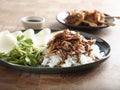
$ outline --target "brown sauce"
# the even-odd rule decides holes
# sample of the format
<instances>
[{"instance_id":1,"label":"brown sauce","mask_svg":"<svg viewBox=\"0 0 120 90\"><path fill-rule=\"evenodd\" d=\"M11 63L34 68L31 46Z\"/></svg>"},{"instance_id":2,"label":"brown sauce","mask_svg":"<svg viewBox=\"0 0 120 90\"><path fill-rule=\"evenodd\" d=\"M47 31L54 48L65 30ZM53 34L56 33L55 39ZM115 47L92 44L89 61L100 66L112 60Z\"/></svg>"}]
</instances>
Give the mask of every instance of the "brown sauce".
<instances>
[{"instance_id":1,"label":"brown sauce","mask_svg":"<svg viewBox=\"0 0 120 90\"><path fill-rule=\"evenodd\" d=\"M40 22L42 20L27 20L30 22Z\"/></svg>"}]
</instances>

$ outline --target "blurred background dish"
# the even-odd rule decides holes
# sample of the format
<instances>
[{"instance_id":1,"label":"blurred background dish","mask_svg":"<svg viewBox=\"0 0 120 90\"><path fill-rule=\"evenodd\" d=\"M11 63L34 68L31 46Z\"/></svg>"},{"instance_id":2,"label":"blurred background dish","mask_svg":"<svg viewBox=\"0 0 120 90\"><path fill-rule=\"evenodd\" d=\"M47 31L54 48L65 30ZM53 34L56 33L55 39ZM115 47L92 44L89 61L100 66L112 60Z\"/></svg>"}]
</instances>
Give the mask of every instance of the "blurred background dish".
<instances>
[{"instance_id":1,"label":"blurred background dish","mask_svg":"<svg viewBox=\"0 0 120 90\"><path fill-rule=\"evenodd\" d=\"M66 12L62 12L57 15L56 18L58 22L64 25L70 29L84 30L96 30L104 28L109 27L109 25L103 24L95 26L85 25L86 24L76 25L78 26L74 25L68 23L66 18L69 16L69 12L67 10ZM114 22L114 18L105 18L105 23L109 23L107 22L113 23ZM107 16L109 16L111 15L105 14L103 15Z\"/></svg>"}]
</instances>

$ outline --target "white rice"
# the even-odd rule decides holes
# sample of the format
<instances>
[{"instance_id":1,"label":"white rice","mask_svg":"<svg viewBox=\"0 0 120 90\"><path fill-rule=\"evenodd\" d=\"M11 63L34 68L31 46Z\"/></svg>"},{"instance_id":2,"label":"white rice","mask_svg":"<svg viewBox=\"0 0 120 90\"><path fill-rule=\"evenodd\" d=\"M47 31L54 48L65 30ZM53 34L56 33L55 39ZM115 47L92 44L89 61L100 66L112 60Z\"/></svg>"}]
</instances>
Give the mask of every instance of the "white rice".
<instances>
[{"instance_id":1,"label":"white rice","mask_svg":"<svg viewBox=\"0 0 120 90\"><path fill-rule=\"evenodd\" d=\"M92 57L88 56L84 54L80 54L80 62L77 62L77 58L74 56L70 57L70 55L65 61L65 63L61 64L61 67L67 67L76 66L82 64L86 64L90 63L95 62ZM42 63L43 66L55 67L56 66L62 61L62 58L56 55L55 55L48 57L44 57L44 59ZM99 45L94 44L93 46L92 44L92 50L93 48L92 55L93 55L99 59L100 59L104 56L104 52L100 52L100 50L98 46Z\"/></svg>"}]
</instances>

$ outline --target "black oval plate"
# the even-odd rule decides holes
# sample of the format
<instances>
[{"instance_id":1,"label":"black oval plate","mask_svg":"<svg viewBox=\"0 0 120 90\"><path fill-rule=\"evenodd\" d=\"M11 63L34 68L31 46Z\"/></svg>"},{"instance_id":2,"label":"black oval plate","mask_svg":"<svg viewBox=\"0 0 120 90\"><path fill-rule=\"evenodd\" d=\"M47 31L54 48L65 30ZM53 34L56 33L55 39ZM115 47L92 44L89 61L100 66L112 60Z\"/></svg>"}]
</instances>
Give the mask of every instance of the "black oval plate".
<instances>
[{"instance_id":1,"label":"black oval plate","mask_svg":"<svg viewBox=\"0 0 120 90\"><path fill-rule=\"evenodd\" d=\"M57 21L62 24L66 26L70 29L84 30L96 30L108 27L110 26L104 25L98 25L97 27L85 26L86 25L75 26L67 23L66 18L69 14L68 12L63 12L59 13L56 17ZM114 22L114 18L106 18L105 21L108 22ZM104 14L107 16L110 16L106 14Z\"/></svg>"},{"instance_id":2,"label":"black oval plate","mask_svg":"<svg viewBox=\"0 0 120 90\"><path fill-rule=\"evenodd\" d=\"M13 64L4 60L0 60L0 64L1 63L5 65L10 68L26 72L33 73L69 73L76 72L80 72L90 69L97 67L99 66L97 65L99 65L106 60L107 60L107 59L110 55L110 53L111 49L109 44L105 41L104 40L93 35L82 32L79 33L84 36L86 39L92 39L90 38L95 39L96 39L96 43L100 48L101 52L104 52L105 53L104 57L100 60L92 63L84 64L76 66L70 67L52 67L54 68L40 66L40 65L35 67L27 66L20 65L16 64ZM38 30L35 31L36 33L40 31ZM56 31L60 31L58 30L53 30Z\"/></svg>"}]
</instances>

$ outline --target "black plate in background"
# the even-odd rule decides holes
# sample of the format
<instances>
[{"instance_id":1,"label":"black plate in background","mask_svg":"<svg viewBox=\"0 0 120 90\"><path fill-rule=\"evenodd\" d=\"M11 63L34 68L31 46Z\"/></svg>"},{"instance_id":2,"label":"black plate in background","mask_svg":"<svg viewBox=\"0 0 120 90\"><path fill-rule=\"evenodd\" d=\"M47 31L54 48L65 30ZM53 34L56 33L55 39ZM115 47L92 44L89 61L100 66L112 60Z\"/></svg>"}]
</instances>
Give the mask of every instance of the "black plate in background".
<instances>
[{"instance_id":1,"label":"black plate in background","mask_svg":"<svg viewBox=\"0 0 120 90\"><path fill-rule=\"evenodd\" d=\"M96 30L108 27L110 26L104 25L98 25L97 27L93 27L85 25L75 26L67 23L66 18L69 14L69 12L63 12L59 13L56 17L57 21L62 24L69 28L70 29L83 30ZM105 21L108 22L114 22L114 18L106 18ZM104 14L107 16L108 16L110 15Z\"/></svg>"},{"instance_id":2,"label":"black plate in background","mask_svg":"<svg viewBox=\"0 0 120 90\"><path fill-rule=\"evenodd\" d=\"M97 67L103 62L110 56L110 53L111 49L109 44L105 41L104 40L93 35L82 32L79 33L82 35L87 39L92 39L90 38L96 39L96 43L100 48L101 51L105 53L105 57L104 55L103 59L100 60L92 63L79 65L78 66L68 67L52 67L54 68L46 67L38 66L36 67L26 66L15 64L13 64L4 60L0 60L0 64L1 63L10 68L26 72L33 73L71 73L75 72L73 73L78 72L76 73L91 69ZM38 30L35 31L36 33L40 31ZM56 31L58 31L57 29Z\"/></svg>"}]
</instances>

